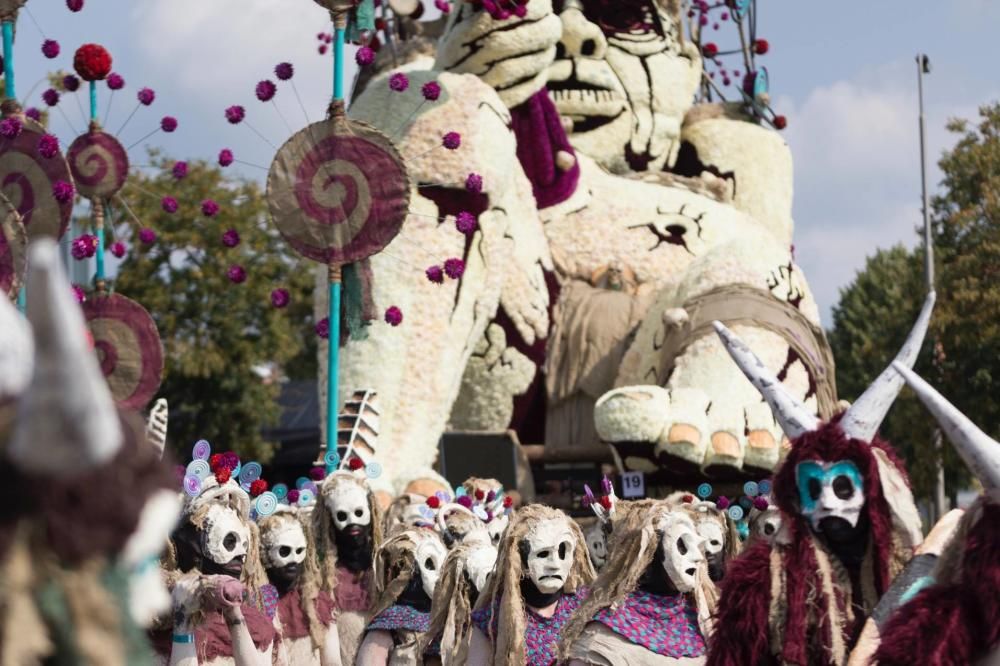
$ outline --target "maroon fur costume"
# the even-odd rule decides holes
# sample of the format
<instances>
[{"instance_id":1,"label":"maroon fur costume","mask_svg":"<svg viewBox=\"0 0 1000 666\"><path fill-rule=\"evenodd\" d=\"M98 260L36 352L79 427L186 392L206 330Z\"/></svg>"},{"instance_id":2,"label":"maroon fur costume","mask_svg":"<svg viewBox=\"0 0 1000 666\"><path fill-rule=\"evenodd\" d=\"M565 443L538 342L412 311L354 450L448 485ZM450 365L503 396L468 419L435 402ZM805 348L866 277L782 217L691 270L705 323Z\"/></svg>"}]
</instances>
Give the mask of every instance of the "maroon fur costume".
<instances>
[{"instance_id":1,"label":"maroon fur costume","mask_svg":"<svg viewBox=\"0 0 1000 666\"><path fill-rule=\"evenodd\" d=\"M880 666L944 666L973 664L1000 647L1000 505L986 500L981 517L968 531L965 542L965 550L956 582L936 585L923 590L892 617L882 632L881 643L873 661Z\"/></svg>"},{"instance_id":2,"label":"maroon fur costume","mask_svg":"<svg viewBox=\"0 0 1000 666\"><path fill-rule=\"evenodd\" d=\"M903 469L890 445L877 437L870 443L847 437L841 429L838 418L794 439L790 453L773 481L774 497L788 529L788 545L761 543L753 545L732 563L723 582L714 634L710 641L707 666L751 666L782 661L789 664L814 665L833 663L828 648L833 624L825 612L827 602L813 545L815 538L807 519L800 514L795 472L798 463L810 460L833 462L844 460L854 461L864 478L865 506L860 520L868 520L868 537L872 556L861 566L871 566L875 592L879 597L887 590L891 581L890 565L894 550L893 528L890 510L883 494L877 462L871 447L880 448L903 475ZM779 551L786 582L786 594L782 604L784 617L775 618L783 624L784 639L781 645L771 645L771 548ZM865 619L858 605L860 571L850 572L854 587L855 619L843 634L844 643L849 647L855 641ZM846 590L835 590L838 610L845 612ZM808 597L814 595L812 605L820 621L810 621Z\"/></svg>"}]
</instances>

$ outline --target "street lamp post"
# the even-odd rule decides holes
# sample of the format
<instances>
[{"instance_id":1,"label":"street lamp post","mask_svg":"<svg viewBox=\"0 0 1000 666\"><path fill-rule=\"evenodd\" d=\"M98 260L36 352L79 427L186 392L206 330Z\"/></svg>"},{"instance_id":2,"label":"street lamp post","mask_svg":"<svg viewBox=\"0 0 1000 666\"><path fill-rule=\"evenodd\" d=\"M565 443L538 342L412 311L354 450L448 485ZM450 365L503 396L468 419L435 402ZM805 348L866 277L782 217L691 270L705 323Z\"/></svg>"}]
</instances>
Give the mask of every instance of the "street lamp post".
<instances>
[{"instance_id":1,"label":"street lamp post","mask_svg":"<svg viewBox=\"0 0 1000 666\"><path fill-rule=\"evenodd\" d=\"M933 247L929 214L929 199L927 183L926 140L925 120L923 101L923 75L930 73L931 68L929 58L924 54L918 54L916 58L918 78L919 123L923 222L925 257L925 275L927 291L933 291L935 286ZM932 439L938 464L934 508L937 520L945 514L946 501L943 456L943 438L940 429L936 427Z\"/></svg>"}]
</instances>

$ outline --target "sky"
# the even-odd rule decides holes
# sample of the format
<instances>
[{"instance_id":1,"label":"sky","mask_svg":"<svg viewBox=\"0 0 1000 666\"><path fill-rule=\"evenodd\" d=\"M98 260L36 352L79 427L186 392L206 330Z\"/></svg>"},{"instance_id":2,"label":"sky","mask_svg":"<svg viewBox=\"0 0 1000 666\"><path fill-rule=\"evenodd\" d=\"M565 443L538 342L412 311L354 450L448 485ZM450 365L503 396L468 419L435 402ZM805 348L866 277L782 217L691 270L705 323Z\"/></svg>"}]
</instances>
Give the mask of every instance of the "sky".
<instances>
[{"instance_id":1,"label":"sky","mask_svg":"<svg viewBox=\"0 0 1000 666\"><path fill-rule=\"evenodd\" d=\"M925 102L932 195L940 178L935 161L955 140L944 128L949 117L974 117L979 105L1000 99L1000 41L994 38L1000 19L1000 0L875 0L822 3L817 0L758 0L758 36L768 39L771 51L759 60L769 71L774 109L789 118L785 136L795 157L795 254L818 301L826 326L839 294L876 249L919 242L915 229L921 222L919 145L915 54L928 53L933 69L925 78ZM81 43L100 42L113 53L115 70L126 78L127 88L113 96L106 128L115 133L136 106L135 93L143 85L157 92L155 105L138 111L119 136L139 163L145 146L158 147L176 158L214 160L222 147L231 147L242 162L234 167L242 176L262 180L276 147L307 121L321 118L331 87L331 58L317 55L316 33L329 29L325 12L310 0L87 0L81 13L72 15L59 0L29 2L19 21L16 48L17 93L29 105L40 105L43 75L57 67L69 68L73 52ZM273 105L257 102L252 91L257 81L271 76L274 65L284 60L296 65L295 91L282 86ZM53 130L66 141L84 126L82 110L67 99L52 117ZM232 127L224 120L224 108L239 103L248 109L247 124ZM141 142L165 114L179 118L180 128L173 134L158 133ZM57 60L45 60L40 49L43 38L59 40L63 52ZM100 109L104 117L109 91L101 88Z\"/></svg>"}]
</instances>

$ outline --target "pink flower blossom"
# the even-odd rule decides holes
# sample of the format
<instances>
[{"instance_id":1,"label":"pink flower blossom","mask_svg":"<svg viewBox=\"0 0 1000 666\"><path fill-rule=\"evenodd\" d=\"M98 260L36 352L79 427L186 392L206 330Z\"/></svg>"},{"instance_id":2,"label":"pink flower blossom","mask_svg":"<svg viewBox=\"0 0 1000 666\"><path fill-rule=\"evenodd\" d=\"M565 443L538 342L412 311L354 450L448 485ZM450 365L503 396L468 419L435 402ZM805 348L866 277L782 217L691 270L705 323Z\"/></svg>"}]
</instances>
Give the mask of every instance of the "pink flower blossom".
<instances>
[{"instance_id":1,"label":"pink flower blossom","mask_svg":"<svg viewBox=\"0 0 1000 666\"><path fill-rule=\"evenodd\" d=\"M375 52L371 47L363 46L356 52L355 59L357 64L362 67L371 65L375 60L376 56Z\"/></svg>"},{"instance_id":2,"label":"pink flower blossom","mask_svg":"<svg viewBox=\"0 0 1000 666\"><path fill-rule=\"evenodd\" d=\"M42 98L46 105L50 107L53 107L57 105L60 99L60 95L58 91L54 89L50 88L43 93Z\"/></svg>"},{"instance_id":3,"label":"pink flower blossom","mask_svg":"<svg viewBox=\"0 0 1000 666\"><path fill-rule=\"evenodd\" d=\"M277 288L272 291L270 297L273 307L280 309L284 308L290 303L290 295L287 289L281 288Z\"/></svg>"},{"instance_id":4,"label":"pink flower blossom","mask_svg":"<svg viewBox=\"0 0 1000 666\"><path fill-rule=\"evenodd\" d=\"M218 161L219 165L224 168L229 166L233 163L234 159L234 155L232 150L227 148L221 150L219 154Z\"/></svg>"},{"instance_id":5,"label":"pink flower blossom","mask_svg":"<svg viewBox=\"0 0 1000 666\"><path fill-rule=\"evenodd\" d=\"M396 306L390 306L385 312L384 317L385 321L390 325L394 327L399 326L403 320L403 312Z\"/></svg>"},{"instance_id":6,"label":"pink flower blossom","mask_svg":"<svg viewBox=\"0 0 1000 666\"><path fill-rule=\"evenodd\" d=\"M125 85L125 80L120 74L116 73L111 73L107 79L107 85L110 90L115 91L122 89Z\"/></svg>"},{"instance_id":7,"label":"pink flower blossom","mask_svg":"<svg viewBox=\"0 0 1000 666\"><path fill-rule=\"evenodd\" d=\"M436 81L429 81L422 86L421 91L424 98L428 101L438 101L442 91L440 84Z\"/></svg>"},{"instance_id":8,"label":"pink flower blossom","mask_svg":"<svg viewBox=\"0 0 1000 666\"><path fill-rule=\"evenodd\" d=\"M461 144L461 135L457 132L447 132L442 138L442 145L449 150L455 150L459 148Z\"/></svg>"},{"instance_id":9,"label":"pink flower blossom","mask_svg":"<svg viewBox=\"0 0 1000 666\"><path fill-rule=\"evenodd\" d=\"M276 84L269 80L262 80L256 85L255 92L258 99L262 102L266 102L270 101L275 97L277 90Z\"/></svg>"},{"instance_id":10,"label":"pink flower blossom","mask_svg":"<svg viewBox=\"0 0 1000 666\"><path fill-rule=\"evenodd\" d=\"M240 264L233 264L227 271L227 276L230 281L235 284L241 284L246 281L247 277L246 271Z\"/></svg>"},{"instance_id":11,"label":"pink flower blossom","mask_svg":"<svg viewBox=\"0 0 1000 666\"><path fill-rule=\"evenodd\" d=\"M222 234L221 241L224 246L228 248L235 248L240 244L241 240L239 233L236 229L229 229Z\"/></svg>"},{"instance_id":12,"label":"pink flower blossom","mask_svg":"<svg viewBox=\"0 0 1000 666\"><path fill-rule=\"evenodd\" d=\"M444 271L449 278L457 280L461 278L464 273L465 268L465 264L463 260L456 258L450 258L445 261L444 266Z\"/></svg>"},{"instance_id":13,"label":"pink flower blossom","mask_svg":"<svg viewBox=\"0 0 1000 666\"><path fill-rule=\"evenodd\" d=\"M71 202L74 198L75 192L73 185L68 182L59 180L55 182L53 186L53 195L57 202L63 204Z\"/></svg>"},{"instance_id":14,"label":"pink flower blossom","mask_svg":"<svg viewBox=\"0 0 1000 666\"><path fill-rule=\"evenodd\" d=\"M126 246L121 241L117 241L112 243L109 249L113 256L120 259L125 255L126 251Z\"/></svg>"},{"instance_id":15,"label":"pink flower blossom","mask_svg":"<svg viewBox=\"0 0 1000 666\"><path fill-rule=\"evenodd\" d=\"M220 211L220 207L218 203L211 199L202 200L201 206L202 214L207 217L215 217Z\"/></svg>"},{"instance_id":16,"label":"pink flower blossom","mask_svg":"<svg viewBox=\"0 0 1000 666\"><path fill-rule=\"evenodd\" d=\"M229 107L225 111L225 117L230 124L239 124L245 119L245 108L239 105L234 105Z\"/></svg>"},{"instance_id":17,"label":"pink flower blossom","mask_svg":"<svg viewBox=\"0 0 1000 666\"><path fill-rule=\"evenodd\" d=\"M180 180L184 179L188 173L188 166L187 162L183 161L177 161L172 168L172 173L175 179Z\"/></svg>"},{"instance_id":18,"label":"pink flower blossom","mask_svg":"<svg viewBox=\"0 0 1000 666\"><path fill-rule=\"evenodd\" d=\"M53 59L57 58L61 51L59 43L55 40L47 39L43 43L41 49L43 54L46 58Z\"/></svg>"},{"instance_id":19,"label":"pink flower blossom","mask_svg":"<svg viewBox=\"0 0 1000 666\"><path fill-rule=\"evenodd\" d=\"M168 133L172 133L177 129L178 125L177 119L171 116L165 116L161 121L161 128L164 132Z\"/></svg>"},{"instance_id":20,"label":"pink flower blossom","mask_svg":"<svg viewBox=\"0 0 1000 666\"><path fill-rule=\"evenodd\" d=\"M149 106L155 101L155 91L147 86L138 91L137 96L138 102L144 106Z\"/></svg>"},{"instance_id":21,"label":"pink flower blossom","mask_svg":"<svg viewBox=\"0 0 1000 666\"><path fill-rule=\"evenodd\" d=\"M444 272L441 266L434 265L426 269L425 274L429 281L436 284L442 284L444 281Z\"/></svg>"},{"instance_id":22,"label":"pink flower blossom","mask_svg":"<svg viewBox=\"0 0 1000 666\"><path fill-rule=\"evenodd\" d=\"M323 339L329 339L329 319L326 317L316 323L315 327L315 331L317 336Z\"/></svg>"},{"instance_id":23,"label":"pink flower blossom","mask_svg":"<svg viewBox=\"0 0 1000 666\"><path fill-rule=\"evenodd\" d=\"M156 241L157 237L156 232L152 229L147 227L140 230L138 236L140 242L146 245L151 245Z\"/></svg>"},{"instance_id":24,"label":"pink flower blossom","mask_svg":"<svg viewBox=\"0 0 1000 666\"><path fill-rule=\"evenodd\" d=\"M58 138L51 134L45 134L38 140L38 152L43 158L50 159L56 156L59 151L59 143Z\"/></svg>"},{"instance_id":25,"label":"pink flower blossom","mask_svg":"<svg viewBox=\"0 0 1000 666\"><path fill-rule=\"evenodd\" d=\"M409 80L405 73L398 72L391 75L389 79L389 85L390 89L396 92L403 92L407 90L409 86Z\"/></svg>"},{"instance_id":26,"label":"pink flower blossom","mask_svg":"<svg viewBox=\"0 0 1000 666\"><path fill-rule=\"evenodd\" d=\"M483 186L483 180L482 176L476 173L470 173L466 179L465 188L469 193L478 194L482 192Z\"/></svg>"},{"instance_id":27,"label":"pink flower blossom","mask_svg":"<svg viewBox=\"0 0 1000 666\"><path fill-rule=\"evenodd\" d=\"M278 64L275 68L275 74L278 79L284 81L292 79L294 74L294 68L291 62L284 62Z\"/></svg>"},{"instance_id":28,"label":"pink flower blossom","mask_svg":"<svg viewBox=\"0 0 1000 666\"><path fill-rule=\"evenodd\" d=\"M456 227L458 231L466 235L471 235L479 227L475 216L466 211L461 211L456 217Z\"/></svg>"}]
</instances>

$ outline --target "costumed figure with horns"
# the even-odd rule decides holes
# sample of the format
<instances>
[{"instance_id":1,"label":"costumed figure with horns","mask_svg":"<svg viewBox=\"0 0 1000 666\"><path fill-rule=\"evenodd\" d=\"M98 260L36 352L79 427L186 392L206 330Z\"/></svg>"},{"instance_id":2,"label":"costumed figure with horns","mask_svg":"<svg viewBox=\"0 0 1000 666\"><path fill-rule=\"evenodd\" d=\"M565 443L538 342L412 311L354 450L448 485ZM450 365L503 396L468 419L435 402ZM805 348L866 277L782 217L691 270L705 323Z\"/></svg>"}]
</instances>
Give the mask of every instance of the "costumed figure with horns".
<instances>
[{"instance_id":1,"label":"costumed figure with horns","mask_svg":"<svg viewBox=\"0 0 1000 666\"><path fill-rule=\"evenodd\" d=\"M983 493L963 515L951 541L941 554L931 577L922 581L931 585L919 591L891 617L881 632L882 640L873 662L881 666L939 664L1000 664L1000 444L982 431L927 383L906 367L896 364L896 368L937 420L967 465L982 485Z\"/></svg>"},{"instance_id":2,"label":"costumed figure with horns","mask_svg":"<svg viewBox=\"0 0 1000 666\"><path fill-rule=\"evenodd\" d=\"M37 238L30 247L25 321L4 295L0 295L0 466L4 481L0 488L4 508L0 523L0 664L48 664L124 666L152 664L152 655L143 631L153 618L170 607L170 596L160 577L157 562L180 510L172 472L145 439L143 421L134 414L117 409L87 337L85 321L61 267L57 243L47 238Z\"/></svg>"},{"instance_id":3,"label":"costumed figure with horns","mask_svg":"<svg viewBox=\"0 0 1000 666\"><path fill-rule=\"evenodd\" d=\"M887 368L848 410L825 424L787 393L779 381L734 333L718 322L714 325L729 353L767 402L792 445L773 482L774 500L786 518L781 535L774 544L758 541L731 564L723 585L714 634L710 640L709 666L779 663L790 664L844 664L866 619L921 541L920 521L904 471L890 444L877 437L878 429L904 382L894 368ZM927 329L935 298L932 291L896 360L907 366L914 364Z\"/></svg>"},{"instance_id":4,"label":"costumed figure with horns","mask_svg":"<svg viewBox=\"0 0 1000 666\"><path fill-rule=\"evenodd\" d=\"M569 664L611 666L657 664L703 664L715 590L709 577L703 542L695 523L699 513L688 505L660 501L632 508L625 517L617 522L607 565L595 582L588 597L581 605L562 634L560 652Z\"/></svg>"},{"instance_id":5,"label":"costumed figure with horns","mask_svg":"<svg viewBox=\"0 0 1000 666\"><path fill-rule=\"evenodd\" d=\"M439 535L432 529L417 527L399 531L383 542L376 555L377 599L358 654L358 663L367 666L385 665L406 666L438 662L439 645L421 641L430 626L432 597L448 552Z\"/></svg>"},{"instance_id":6,"label":"costumed figure with horns","mask_svg":"<svg viewBox=\"0 0 1000 666\"><path fill-rule=\"evenodd\" d=\"M473 617L474 626L469 651L469 664L548 666L556 657L558 639L564 627L585 597L585 587L591 584L595 576L580 527L563 512L546 506L534 504L518 509L500 543L497 567L479 598Z\"/></svg>"}]
</instances>

